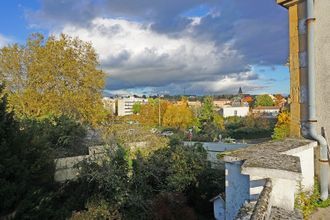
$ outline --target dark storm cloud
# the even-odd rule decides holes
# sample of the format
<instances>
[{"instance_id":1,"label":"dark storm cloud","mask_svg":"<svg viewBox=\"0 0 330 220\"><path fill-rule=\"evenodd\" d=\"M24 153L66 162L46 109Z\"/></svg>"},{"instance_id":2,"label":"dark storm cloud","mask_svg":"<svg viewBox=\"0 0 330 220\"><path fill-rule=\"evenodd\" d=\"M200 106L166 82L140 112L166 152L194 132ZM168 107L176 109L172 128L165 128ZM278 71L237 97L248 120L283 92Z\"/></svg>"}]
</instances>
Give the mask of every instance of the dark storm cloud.
<instances>
[{"instance_id":1,"label":"dark storm cloud","mask_svg":"<svg viewBox=\"0 0 330 220\"><path fill-rule=\"evenodd\" d=\"M288 52L287 11L277 5L274 0L138 0L61 0L41 0L41 8L36 11L29 11L27 16L31 24L47 27L56 33L64 30L71 34L81 37L85 40L92 41L101 57L102 68L110 74L106 89L119 89L145 87L155 87L179 90L183 85L197 91L206 91L210 89L217 91L231 91L237 86L245 86L252 89L262 88L262 86L248 83L259 78L258 74L251 73L251 66L261 64L267 66L282 64L286 61ZM136 45L140 44L144 45L144 49L137 49L130 43L135 40L132 36L140 36L141 32L153 42L147 42L135 41ZM211 86L217 81L223 87ZM97 46L103 36L103 46ZM117 19L126 20L130 24L125 24ZM200 56L200 50L204 50L208 52ZM122 42L117 39L130 38ZM99 18L106 19L104 21L94 20ZM164 41L166 45L156 43ZM203 5L204 11L198 10ZM230 87L221 84L226 82ZM81 36L87 31L86 37ZM186 49L185 40L189 45ZM166 40L160 40L164 36ZM107 50L114 52L109 54ZM136 22L141 24L137 27ZM115 46L110 44L119 43Z\"/></svg>"}]
</instances>

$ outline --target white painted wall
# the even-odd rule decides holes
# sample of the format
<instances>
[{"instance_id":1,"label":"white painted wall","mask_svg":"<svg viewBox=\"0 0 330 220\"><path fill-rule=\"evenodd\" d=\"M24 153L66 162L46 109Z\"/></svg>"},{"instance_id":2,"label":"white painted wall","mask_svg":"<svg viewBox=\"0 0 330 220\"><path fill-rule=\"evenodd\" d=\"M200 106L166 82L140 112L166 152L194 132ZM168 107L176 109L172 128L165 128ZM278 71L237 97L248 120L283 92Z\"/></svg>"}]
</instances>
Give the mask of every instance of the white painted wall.
<instances>
[{"instance_id":1,"label":"white painted wall","mask_svg":"<svg viewBox=\"0 0 330 220\"><path fill-rule=\"evenodd\" d=\"M272 178L272 184L273 186L271 198L271 204L280 208L287 209L285 210L293 211L294 209L294 205L295 193L297 189L297 183L295 180L291 180L276 178Z\"/></svg>"},{"instance_id":2,"label":"white painted wall","mask_svg":"<svg viewBox=\"0 0 330 220\"><path fill-rule=\"evenodd\" d=\"M120 116L130 115L133 114L133 105L138 102L140 102L142 104L147 103L148 101L147 99L139 98L130 97L128 98L118 99L117 106L117 115Z\"/></svg>"},{"instance_id":3,"label":"white painted wall","mask_svg":"<svg viewBox=\"0 0 330 220\"><path fill-rule=\"evenodd\" d=\"M221 113L223 117L227 117L234 116L244 117L248 115L249 113L249 107L238 107L226 106L222 108Z\"/></svg>"},{"instance_id":4,"label":"white painted wall","mask_svg":"<svg viewBox=\"0 0 330 220\"><path fill-rule=\"evenodd\" d=\"M241 174L241 166L242 162L232 162L230 163L226 162L225 164L226 186L225 192L226 196L226 206L225 211L226 219L234 219L238 213L238 212L240 208L245 202L245 201L249 201L250 197L250 183L249 176Z\"/></svg>"},{"instance_id":5,"label":"white painted wall","mask_svg":"<svg viewBox=\"0 0 330 220\"><path fill-rule=\"evenodd\" d=\"M303 188L303 190L309 191L313 190L314 182L314 148L310 148L303 151L298 152L290 154L289 153L285 153L294 156L296 156L300 158L301 169L302 173L302 179L301 184Z\"/></svg>"}]
</instances>

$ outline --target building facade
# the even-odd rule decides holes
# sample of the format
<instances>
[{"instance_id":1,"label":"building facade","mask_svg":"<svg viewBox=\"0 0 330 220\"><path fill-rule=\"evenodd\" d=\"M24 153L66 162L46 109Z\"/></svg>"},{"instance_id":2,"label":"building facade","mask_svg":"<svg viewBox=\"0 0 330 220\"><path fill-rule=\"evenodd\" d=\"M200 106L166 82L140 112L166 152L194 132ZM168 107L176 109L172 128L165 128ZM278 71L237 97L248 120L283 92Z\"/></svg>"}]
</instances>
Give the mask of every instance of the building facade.
<instances>
[{"instance_id":1,"label":"building facade","mask_svg":"<svg viewBox=\"0 0 330 220\"><path fill-rule=\"evenodd\" d=\"M329 197L326 188L330 189L329 182L325 180L330 178L328 161L329 143L329 137L325 134L330 133L330 101L327 97L330 91L330 54L330 0L319 0L315 1L309 0L277 0L277 3L288 9L289 19L289 36L290 44L289 63L290 69L291 123L290 128L291 136L299 137L303 136L311 138L318 139L320 147L316 155L316 164L315 168L316 172L319 177L321 192L321 198L325 199Z\"/></svg>"},{"instance_id":2,"label":"building facade","mask_svg":"<svg viewBox=\"0 0 330 220\"><path fill-rule=\"evenodd\" d=\"M253 114L261 117L270 118L276 118L278 115L280 111L280 107L274 106L257 106L259 107L255 107L252 111Z\"/></svg>"},{"instance_id":3,"label":"building facade","mask_svg":"<svg viewBox=\"0 0 330 220\"><path fill-rule=\"evenodd\" d=\"M126 97L117 100L117 115L120 116L124 116L133 114L133 107L135 103L145 104L149 101L147 99L141 98L130 97Z\"/></svg>"},{"instance_id":4,"label":"building facade","mask_svg":"<svg viewBox=\"0 0 330 220\"><path fill-rule=\"evenodd\" d=\"M249 107L243 106L237 107L229 106L225 106L220 110L220 114L224 117L229 117L233 116L244 117L248 116L249 112Z\"/></svg>"},{"instance_id":5,"label":"building facade","mask_svg":"<svg viewBox=\"0 0 330 220\"><path fill-rule=\"evenodd\" d=\"M320 0L314 1L314 18L309 21L307 19L307 13L306 0L277 0L277 3L288 9L289 19L289 29L290 51L289 57L290 77L291 115L291 135L294 136L300 137L303 130L308 119L307 105L308 95L308 76L307 69L308 65L307 60L307 22L314 22L315 27L314 32L315 39L313 43L315 52L315 66L316 110L318 130L321 132L322 127L330 134L330 101L327 97L330 91L330 60L330 12L330 0Z\"/></svg>"}]
</instances>

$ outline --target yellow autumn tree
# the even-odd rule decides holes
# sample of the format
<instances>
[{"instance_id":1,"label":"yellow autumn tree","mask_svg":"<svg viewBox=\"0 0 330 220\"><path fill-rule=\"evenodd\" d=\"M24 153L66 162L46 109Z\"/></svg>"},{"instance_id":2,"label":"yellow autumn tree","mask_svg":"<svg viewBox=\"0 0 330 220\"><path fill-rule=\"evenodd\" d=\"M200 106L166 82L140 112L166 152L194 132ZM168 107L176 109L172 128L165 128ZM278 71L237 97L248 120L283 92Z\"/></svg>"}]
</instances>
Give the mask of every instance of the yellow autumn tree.
<instances>
[{"instance_id":1,"label":"yellow autumn tree","mask_svg":"<svg viewBox=\"0 0 330 220\"><path fill-rule=\"evenodd\" d=\"M98 67L97 55L91 44L82 41L77 38L72 38L63 34L57 38L53 36L46 39L40 34L33 34L28 39L25 45L20 45L16 44L4 47L0 51L0 78L1 82L5 87L4 91L8 94L8 102L9 106L18 116L39 118L49 115L66 115L83 122L98 123L103 117L104 111L101 100L101 94L105 81L105 74Z\"/></svg>"},{"instance_id":2,"label":"yellow autumn tree","mask_svg":"<svg viewBox=\"0 0 330 220\"><path fill-rule=\"evenodd\" d=\"M140 112L137 118L140 123L144 125L151 126L157 126L159 123L159 118L160 120L160 125L162 125L165 112L170 104L168 101L159 99L148 99L148 103L147 104L141 105Z\"/></svg>"},{"instance_id":3,"label":"yellow autumn tree","mask_svg":"<svg viewBox=\"0 0 330 220\"><path fill-rule=\"evenodd\" d=\"M186 99L181 99L183 100L176 104L172 104L168 106L163 119L163 125L166 126L171 127L182 130L187 128L193 125L194 119L194 115L191 109L189 108L188 103Z\"/></svg>"},{"instance_id":4,"label":"yellow autumn tree","mask_svg":"<svg viewBox=\"0 0 330 220\"><path fill-rule=\"evenodd\" d=\"M275 126L273 135L272 136L273 139L275 140L279 140L283 139L287 137L289 137L290 133L290 116L289 112L283 111L285 112L281 112L278 116L278 120Z\"/></svg>"}]
</instances>

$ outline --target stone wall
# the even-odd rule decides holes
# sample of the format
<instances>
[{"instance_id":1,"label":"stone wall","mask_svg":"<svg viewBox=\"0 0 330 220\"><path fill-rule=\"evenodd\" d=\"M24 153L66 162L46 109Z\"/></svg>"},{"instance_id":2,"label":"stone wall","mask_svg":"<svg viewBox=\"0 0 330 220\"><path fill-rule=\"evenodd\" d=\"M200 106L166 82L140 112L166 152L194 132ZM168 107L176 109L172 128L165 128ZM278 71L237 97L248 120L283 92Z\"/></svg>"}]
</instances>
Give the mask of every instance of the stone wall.
<instances>
[{"instance_id":1,"label":"stone wall","mask_svg":"<svg viewBox=\"0 0 330 220\"><path fill-rule=\"evenodd\" d=\"M61 158L55 159L55 169L54 180L58 182L63 182L67 180L75 179L79 173L79 169L75 166L80 162L89 158L94 157L96 159L102 155L103 154L105 154L107 149L106 146L92 146L94 147L89 147L89 153L88 155L84 155L72 157Z\"/></svg>"}]
</instances>

